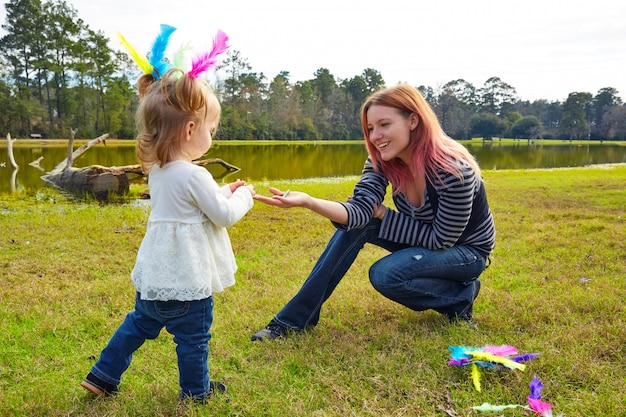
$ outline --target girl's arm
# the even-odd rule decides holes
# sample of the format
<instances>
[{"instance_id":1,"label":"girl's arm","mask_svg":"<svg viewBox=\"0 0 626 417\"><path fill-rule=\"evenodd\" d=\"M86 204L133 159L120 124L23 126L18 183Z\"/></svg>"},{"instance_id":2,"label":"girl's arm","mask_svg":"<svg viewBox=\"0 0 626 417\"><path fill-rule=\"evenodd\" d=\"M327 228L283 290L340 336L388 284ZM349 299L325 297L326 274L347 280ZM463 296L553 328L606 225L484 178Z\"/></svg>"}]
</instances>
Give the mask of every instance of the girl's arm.
<instances>
[{"instance_id":1,"label":"girl's arm","mask_svg":"<svg viewBox=\"0 0 626 417\"><path fill-rule=\"evenodd\" d=\"M202 212L216 225L222 227L227 227L231 226L241 219L253 206L253 198L254 192L253 187L240 184L229 197L221 189L207 170L197 170L190 178L188 184L190 194ZM230 192L230 184L224 187Z\"/></svg>"}]
</instances>

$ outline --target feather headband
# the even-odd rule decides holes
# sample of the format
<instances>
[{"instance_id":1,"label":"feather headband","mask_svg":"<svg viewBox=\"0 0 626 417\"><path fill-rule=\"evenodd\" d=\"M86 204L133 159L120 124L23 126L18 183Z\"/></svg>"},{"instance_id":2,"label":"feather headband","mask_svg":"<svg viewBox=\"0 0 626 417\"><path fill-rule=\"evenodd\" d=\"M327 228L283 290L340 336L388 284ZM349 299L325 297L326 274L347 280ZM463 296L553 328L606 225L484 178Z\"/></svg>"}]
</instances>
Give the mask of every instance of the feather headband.
<instances>
[{"instance_id":1,"label":"feather headband","mask_svg":"<svg viewBox=\"0 0 626 417\"><path fill-rule=\"evenodd\" d=\"M161 24L161 31L155 40L151 50L147 58L140 55L137 51L125 38L122 34L118 32L121 43L127 50L131 57L145 74L152 74L158 80L168 70L172 67L171 63L165 58L165 54L171 35L177 29L169 25ZM224 53L229 47L227 43L229 39L227 35L219 29L213 41L212 50L201 54L192 59L191 69L187 74L193 78L197 78L202 74L215 67L219 64L218 56ZM174 62L177 67L180 67L182 62L182 55L189 46L187 45L175 54Z\"/></svg>"},{"instance_id":2,"label":"feather headband","mask_svg":"<svg viewBox=\"0 0 626 417\"><path fill-rule=\"evenodd\" d=\"M122 44L127 50L131 57L145 74L152 74L157 80L172 66L165 58L165 52L169 43L169 39L176 28L162 23L160 32L153 43L152 48L147 58L140 55L134 46L129 43L122 34L118 32L118 36L120 39Z\"/></svg>"}]
</instances>

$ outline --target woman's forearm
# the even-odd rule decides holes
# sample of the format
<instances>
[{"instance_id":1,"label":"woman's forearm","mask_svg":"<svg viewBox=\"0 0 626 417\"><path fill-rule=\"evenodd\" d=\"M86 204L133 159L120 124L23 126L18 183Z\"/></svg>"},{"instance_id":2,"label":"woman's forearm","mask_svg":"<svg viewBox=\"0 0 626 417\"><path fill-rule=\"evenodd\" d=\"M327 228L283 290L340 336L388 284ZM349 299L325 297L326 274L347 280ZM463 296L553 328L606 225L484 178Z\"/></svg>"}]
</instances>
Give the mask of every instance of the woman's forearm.
<instances>
[{"instance_id":1,"label":"woman's forearm","mask_svg":"<svg viewBox=\"0 0 626 417\"><path fill-rule=\"evenodd\" d=\"M342 224L348 224L348 213L345 207L340 203L332 201L310 197L310 200L304 207L312 211L325 217L334 222Z\"/></svg>"}]
</instances>

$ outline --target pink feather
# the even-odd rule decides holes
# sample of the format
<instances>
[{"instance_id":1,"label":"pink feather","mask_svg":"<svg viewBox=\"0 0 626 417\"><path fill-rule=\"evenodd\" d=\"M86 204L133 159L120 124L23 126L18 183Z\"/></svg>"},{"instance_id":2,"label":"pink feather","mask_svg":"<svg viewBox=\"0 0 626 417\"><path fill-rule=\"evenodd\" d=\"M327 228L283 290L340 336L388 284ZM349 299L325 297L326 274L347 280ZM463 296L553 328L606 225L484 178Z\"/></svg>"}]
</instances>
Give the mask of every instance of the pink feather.
<instances>
[{"instance_id":1,"label":"pink feather","mask_svg":"<svg viewBox=\"0 0 626 417\"><path fill-rule=\"evenodd\" d=\"M484 351L498 356L502 356L506 357L518 353L518 351L515 347L508 345L499 345L501 346L493 345L487 345L483 347Z\"/></svg>"},{"instance_id":2,"label":"pink feather","mask_svg":"<svg viewBox=\"0 0 626 417\"><path fill-rule=\"evenodd\" d=\"M553 404L547 403L540 400L529 397L527 397L527 400L531 409L536 413L541 415L545 413L553 407Z\"/></svg>"},{"instance_id":3,"label":"pink feather","mask_svg":"<svg viewBox=\"0 0 626 417\"><path fill-rule=\"evenodd\" d=\"M213 45L211 51L202 54L192 59L192 65L191 69L188 73L189 76L196 78L213 67L217 65L218 62L217 57L226 51L230 47L226 44L229 39L227 35L219 29L216 36L213 40Z\"/></svg>"}]
</instances>

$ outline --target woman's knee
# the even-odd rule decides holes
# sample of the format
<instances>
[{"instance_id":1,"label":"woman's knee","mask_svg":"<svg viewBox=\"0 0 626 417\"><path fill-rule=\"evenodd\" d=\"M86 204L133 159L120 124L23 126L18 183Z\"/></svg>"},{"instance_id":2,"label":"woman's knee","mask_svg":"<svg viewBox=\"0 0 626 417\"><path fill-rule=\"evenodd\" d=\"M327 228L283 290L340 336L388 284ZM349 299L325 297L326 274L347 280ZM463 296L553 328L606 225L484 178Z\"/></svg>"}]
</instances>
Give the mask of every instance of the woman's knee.
<instances>
[{"instance_id":1,"label":"woman's knee","mask_svg":"<svg viewBox=\"0 0 626 417\"><path fill-rule=\"evenodd\" d=\"M369 278L370 282L375 289L380 292L384 292L385 289L389 288L392 282L388 268L381 267L381 263L377 262L371 266L369 270Z\"/></svg>"}]
</instances>

